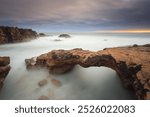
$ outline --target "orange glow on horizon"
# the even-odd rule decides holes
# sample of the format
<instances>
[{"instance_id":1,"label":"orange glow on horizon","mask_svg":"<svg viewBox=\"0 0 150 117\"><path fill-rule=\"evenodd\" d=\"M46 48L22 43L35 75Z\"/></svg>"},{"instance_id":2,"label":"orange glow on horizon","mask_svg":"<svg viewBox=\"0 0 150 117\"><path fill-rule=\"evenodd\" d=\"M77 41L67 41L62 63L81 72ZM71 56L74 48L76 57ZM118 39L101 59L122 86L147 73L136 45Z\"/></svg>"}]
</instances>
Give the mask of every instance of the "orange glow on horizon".
<instances>
[{"instance_id":1,"label":"orange glow on horizon","mask_svg":"<svg viewBox=\"0 0 150 117\"><path fill-rule=\"evenodd\" d=\"M116 33L150 33L150 29L134 29L136 30L132 29L129 29L125 30L114 30L109 32Z\"/></svg>"},{"instance_id":2,"label":"orange glow on horizon","mask_svg":"<svg viewBox=\"0 0 150 117\"><path fill-rule=\"evenodd\" d=\"M108 33L150 33L150 29L127 29L125 30L103 30L97 31L95 32Z\"/></svg>"}]
</instances>

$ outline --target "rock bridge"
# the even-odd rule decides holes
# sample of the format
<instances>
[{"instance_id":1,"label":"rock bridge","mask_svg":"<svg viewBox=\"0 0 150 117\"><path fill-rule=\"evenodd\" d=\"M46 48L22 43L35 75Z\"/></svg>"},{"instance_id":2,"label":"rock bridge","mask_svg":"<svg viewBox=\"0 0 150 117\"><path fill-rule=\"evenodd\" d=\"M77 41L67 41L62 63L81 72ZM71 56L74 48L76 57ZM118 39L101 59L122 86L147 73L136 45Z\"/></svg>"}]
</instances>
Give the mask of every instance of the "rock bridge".
<instances>
[{"instance_id":1,"label":"rock bridge","mask_svg":"<svg viewBox=\"0 0 150 117\"><path fill-rule=\"evenodd\" d=\"M98 66L96 67L104 66L112 69L116 71L122 82L124 87L133 90L138 100L139 99L150 99L150 60L149 62L150 54L150 45L148 44L143 46L126 47L108 48L100 51L94 52L86 50L79 49L65 50L54 50L45 54L40 55L40 56L25 60L27 69L35 69L43 67L46 67L49 71L50 73L61 74L70 71L74 66L78 64L83 67L85 68L93 66Z\"/></svg>"}]
</instances>

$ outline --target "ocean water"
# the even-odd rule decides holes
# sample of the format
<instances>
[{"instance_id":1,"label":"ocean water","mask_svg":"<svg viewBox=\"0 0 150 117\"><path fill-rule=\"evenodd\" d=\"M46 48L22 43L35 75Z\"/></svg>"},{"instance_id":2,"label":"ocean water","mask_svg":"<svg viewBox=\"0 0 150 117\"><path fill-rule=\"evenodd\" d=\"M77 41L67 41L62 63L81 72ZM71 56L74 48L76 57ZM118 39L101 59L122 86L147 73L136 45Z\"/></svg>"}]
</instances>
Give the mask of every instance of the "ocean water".
<instances>
[{"instance_id":1,"label":"ocean water","mask_svg":"<svg viewBox=\"0 0 150 117\"><path fill-rule=\"evenodd\" d=\"M136 44L146 44L150 42L150 34L112 34L85 33L81 34L71 34L72 37L68 39L62 38L58 38L58 34L51 34L45 37L41 37L35 40L28 42L14 44L10 44L0 45L0 56L10 56L11 62L11 70L6 78L4 87L0 91L0 99L1 99L30 100L38 99L41 96L45 96L52 100L55 99L88 99L86 100L94 99L92 100L101 99L135 99L131 92L123 88L119 78L114 70L104 67L97 67L83 68L78 65L70 72L66 74L59 75L55 75L49 74L46 69L37 70L33 71L27 71L26 69L24 60L27 58L30 58L34 56L38 56L44 53L46 53L52 50L59 49L66 49L81 48L93 51L101 50L108 47L126 46ZM61 82L61 86L57 86L51 82L51 79L55 79ZM45 79L48 83L41 87L38 85L39 81Z\"/></svg>"}]
</instances>

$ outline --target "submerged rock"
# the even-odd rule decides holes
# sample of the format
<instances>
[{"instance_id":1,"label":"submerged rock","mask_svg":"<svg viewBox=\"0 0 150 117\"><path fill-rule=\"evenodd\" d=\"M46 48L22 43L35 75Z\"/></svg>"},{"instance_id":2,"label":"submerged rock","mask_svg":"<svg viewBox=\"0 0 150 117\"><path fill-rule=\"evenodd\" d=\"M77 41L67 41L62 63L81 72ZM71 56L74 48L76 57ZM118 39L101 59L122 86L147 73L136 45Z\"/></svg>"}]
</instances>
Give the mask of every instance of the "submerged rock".
<instances>
[{"instance_id":1,"label":"submerged rock","mask_svg":"<svg viewBox=\"0 0 150 117\"><path fill-rule=\"evenodd\" d=\"M61 82L59 80L53 79L51 81L54 86L60 87L61 86Z\"/></svg>"},{"instance_id":2,"label":"submerged rock","mask_svg":"<svg viewBox=\"0 0 150 117\"><path fill-rule=\"evenodd\" d=\"M10 63L10 58L8 57L0 57L0 89L3 87L4 81L9 72L11 68L9 65Z\"/></svg>"},{"instance_id":3,"label":"submerged rock","mask_svg":"<svg viewBox=\"0 0 150 117\"><path fill-rule=\"evenodd\" d=\"M49 100L49 98L47 96L43 95L39 97L38 100Z\"/></svg>"},{"instance_id":4,"label":"submerged rock","mask_svg":"<svg viewBox=\"0 0 150 117\"><path fill-rule=\"evenodd\" d=\"M60 39L54 39L54 41L63 41Z\"/></svg>"},{"instance_id":5,"label":"submerged rock","mask_svg":"<svg viewBox=\"0 0 150 117\"><path fill-rule=\"evenodd\" d=\"M48 83L46 79L39 81L38 85L41 87L47 84Z\"/></svg>"},{"instance_id":6,"label":"submerged rock","mask_svg":"<svg viewBox=\"0 0 150 117\"><path fill-rule=\"evenodd\" d=\"M72 37L68 34L60 34L59 37L62 38L69 38Z\"/></svg>"},{"instance_id":7,"label":"submerged rock","mask_svg":"<svg viewBox=\"0 0 150 117\"><path fill-rule=\"evenodd\" d=\"M37 36L38 38L38 34L34 31L31 29L25 29L14 27L8 27L0 26L0 44L10 43L21 42L36 38Z\"/></svg>"},{"instance_id":8,"label":"submerged rock","mask_svg":"<svg viewBox=\"0 0 150 117\"><path fill-rule=\"evenodd\" d=\"M116 72L119 76L122 82L124 87L133 90L138 100L139 99L150 99L150 94L149 96L150 88L150 83L149 85L150 79L150 59L149 61L150 55L150 47L148 43L145 47L145 45L141 46L120 47L112 48L107 48L104 50L99 51L95 52L80 49L66 50L54 50L47 53L41 55L36 58L36 63L30 68L40 67L38 66L46 67L50 71L48 72L57 73L64 73L70 71L74 66L78 64L83 67L87 67L96 66L98 67L103 66L108 67L116 71ZM26 62L27 68L28 70L28 66L32 66L31 62ZM55 83L57 81L52 81Z\"/></svg>"}]
</instances>

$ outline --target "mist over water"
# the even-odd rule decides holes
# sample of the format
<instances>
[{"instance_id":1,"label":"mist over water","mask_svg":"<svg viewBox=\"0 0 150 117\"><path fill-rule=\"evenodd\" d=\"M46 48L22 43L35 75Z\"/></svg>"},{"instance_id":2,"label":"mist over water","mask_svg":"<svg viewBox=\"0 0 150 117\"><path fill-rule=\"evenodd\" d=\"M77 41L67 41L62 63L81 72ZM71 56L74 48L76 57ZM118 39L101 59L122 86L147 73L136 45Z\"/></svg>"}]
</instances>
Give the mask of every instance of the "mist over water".
<instances>
[{"instance_id":1,"label":"mist over water","mask_svg":"<svg viewBox=\"0 0 150 117\"><path fill-rule=\"evenodd\" d=\"M71 33L72 37L68 39L61 39L61 41L55 41L59 37L56 34L52 36L42 37L36 40L33 40L29 42L20 43L14 44L10 44L0 45L0 56L10 56L11 61L10 66L11 64L11 70L8 75L5 81L5 85L0 92L0 99L37 99L41 96L46 96L50 99L133 99L133 95L122 87L120 80L115 72L111 69L104 67L97 67L83 68L78 65L74 68L74 70L66 74L59 75L55 75L49 74L46 69L36 70L27 71L26 69L24 59L29 58L43 54L55 49L66 49L81 48L94 51L101 50L105 48L110 47L124 46L136 44L145 44L149 43L149 35L138 34L136 35L117 35L95 34L72 34ZM62 83L60 87L55 86L51 81L51 79L56 79ZM42 87L39 87L38 82L45 79L48 83Z\"/></svg>"}]
</instances>

